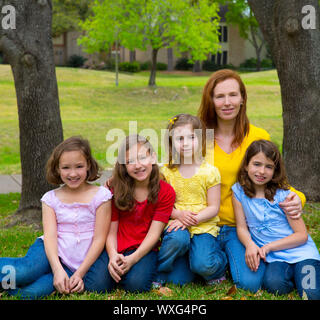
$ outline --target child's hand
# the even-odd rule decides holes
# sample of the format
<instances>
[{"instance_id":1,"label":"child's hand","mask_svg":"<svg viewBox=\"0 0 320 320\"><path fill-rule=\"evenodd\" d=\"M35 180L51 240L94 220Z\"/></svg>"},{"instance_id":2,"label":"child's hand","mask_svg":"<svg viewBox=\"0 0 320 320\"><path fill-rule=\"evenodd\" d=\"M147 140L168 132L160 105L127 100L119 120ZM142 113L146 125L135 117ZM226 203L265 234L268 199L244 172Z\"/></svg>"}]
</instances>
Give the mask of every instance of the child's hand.
<instances>
[{"instance_id":1,"label":"child's hand","mask_svg":"<svg viewBox=\"0 0 320 320\"><path fill-rule=\"evenodd\" d=\"M269 245L267 245L269 244L265 245L259 249L259 254L262 259L266 262L266 258L267 254L271 251Z\"/></svg>"},{"instance_id":2,"label":"child's hand","mask_svg":"<svg viewBox=\"0 0 320 320\"><path fill-rule=\"evenodd\" d=\"M74 292L80 293L84 291L84 283L82 278L75 272L70 278L70 287L71 293L76 293Z\"/></svg>"},{"instance_id":3,"label":"child's hand","mask_svg":"<svg viewBox=\"0 0 320 320\"><path fill-rule=\"evenodd\" d=\"M136 262L133 257L132 254L131 255L125 256L124 255L122 259L123 265L122 263L121 268L123 272L123 274L126 274Z\"/></svg>"},{"instance_id":4,"label":"child's hand","mask_svg":"<svg viewBox=\"0 0 320 320\"><path fill-rule=\"evenodd\" d=\"M59 293L65 294L69 294L70 292L70 287L69 278L67 274L63 268L61 268L61 270L56 271L54 274L53 284Z\"/></svg>"},{"instance_id":5,"label":"child's hand","mask_svg":"<svg viewBox=\"0 0 320 320\"><path fill-rule=\"evenodd\" d=\"M167 229L167 232L176 231L180 229L182 230L186 229L186 227L180 220L176 219L172 221Z\"/></svg>"},{"instance_id":6,"label":"child's hand","mask_svg":"<svg viewBox=\"0 0 320 320\"><path fill-rule=\"evenodd\" d=\"M253 243L252 243L246 247L245 258L246 263L251 270L255 272L257 271L260 263L260 254L259 256L260 249L258 246Z\"/></svg>"},{"instance_id":7,"label":"child's hand","mask_svg":"<svg viewBox=\"0 0 320 320\"><path fill-rule=\"evenodd\" d=\"M108 266L108 270L111 276L117 283L121 280L121 276L124 274L121 268L122 263L123 265L123 260L124 256L121 254L117 254L110 256L110 258Z\"/></svg>"},{"instance_id":8,"label":"child's hand","mask_svg":"<svg viewBox=\"0 0 320 320\"><path fill-rule=\"evenodd\" d=\"M186 226L193 226L198 224L198 222L195 216L196 216L196 214L192 212L187 210L183 210L182 212L181 210L178 218L181 222L183 224Z\"/></svg>"}]
</instances>

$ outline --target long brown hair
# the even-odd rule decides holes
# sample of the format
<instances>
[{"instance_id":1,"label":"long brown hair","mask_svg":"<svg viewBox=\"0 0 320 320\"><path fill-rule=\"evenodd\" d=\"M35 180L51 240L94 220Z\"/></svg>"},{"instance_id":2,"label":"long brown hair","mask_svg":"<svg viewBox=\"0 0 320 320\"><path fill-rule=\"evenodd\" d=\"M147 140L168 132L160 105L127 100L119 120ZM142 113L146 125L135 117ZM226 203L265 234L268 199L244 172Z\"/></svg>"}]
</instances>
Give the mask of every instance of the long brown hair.
<instances>
[{"instance_id":1,"label":"long brown hair","mask_svg":"<svg viewBox=\"0 0 320 320\"><path fill-rule=\"evenodd\" d=\"M165 139L165 141L169 144L166 146L168 154L168 167L171 168L177 167L180 163L176 158L179 156L173 145L173 141L172 141L174 130L175 128L186 125L191 125L193 130L195 130L195 134L197 135L199 141L201 141L201 154L204 159L206 152L206 139L204 126L201 120L197 117L189 114L182 113L175 116L170 119L168 124Z\"/></svg>"},{"instance_id":2,"label":"long brown hair","mask_svg":"<svg viewBox=\"0 0 320 320\"><path fill-rule=\"evenodd\" d=\"M255 191L253 182L250 179L248 175L247 169L246 169L252 157L261 152L269 159L274 162L274 173L272 178L267 184L265 190L265 196L267 200L273 201L277 189L282 189L287 190L290 188L287 177L285 168L280 152L275 144L270 141L266 140L257 140L252 142L246 151L245 155L238 173L237 179L239 183L243 188L246 195L251 198L255 196Z\"/></svg>"},{"instance_id":3,"label":"long brown hair","mask_svg":"<svg viewBox=\"0 0 320 320\"><path fill-rule=\"evenodd\" d=\"M228 69L222 69L213 73L207 82L204 88L201 103L198 112L198 117L202 120L206 127L212 129L216 129L218 124L216 111L215 110L213 99L214 90L218 83L222 82L228 79L234 79L238 82L242 99L241 107L236 119L234 130L234 139L232 142L232 146L239 146L244 138L249 132L249 120L246 113L247 98L247 94L245 86L241 78L238 73L232 70Z\"/></svg>"},{"instance_id":4,"label":"long brown hair","mask_svg":"<svg viewBox=\"0 0 320 320\"><path fill-rule=\"evenodd\" d=\"M46 167L46 178L49 183L54 185L58 185L63 184L62 180L59 173L59 161L61 156L63 152L74 151L79 151L83 154L86 159L89 169L87 173L87 181L94 181L101 176L100 172L100 168L96 160L92 157L89 141L85 139L80 136L73 136L61 142L58 146L56 146L47 162Z\"/></svg>"},{"instance_id":5,"label":"long brown hair","mask_svg":"<svg viewBox=\"0 0 320 320\"><path fill-rule=\"evenodd\" d=\"M135 146L140 145L144 146L149 154L151 155L155 154L153 148L149 141L144 137L135 134L126 137L122 142L119 148L118 158L113 171L113 178L111 182L111 187L113 190L115 204L117 208L123 211L131 210L134 208L135 204L134 192L135 188L135 181L128 173L126 167L126 154L129 149ZM149 180L148 189L148 203L154 203L157 201L160 188L160 181L159 168L156 163L152 165L152 169Z\"/></svg>"}]
</instances>

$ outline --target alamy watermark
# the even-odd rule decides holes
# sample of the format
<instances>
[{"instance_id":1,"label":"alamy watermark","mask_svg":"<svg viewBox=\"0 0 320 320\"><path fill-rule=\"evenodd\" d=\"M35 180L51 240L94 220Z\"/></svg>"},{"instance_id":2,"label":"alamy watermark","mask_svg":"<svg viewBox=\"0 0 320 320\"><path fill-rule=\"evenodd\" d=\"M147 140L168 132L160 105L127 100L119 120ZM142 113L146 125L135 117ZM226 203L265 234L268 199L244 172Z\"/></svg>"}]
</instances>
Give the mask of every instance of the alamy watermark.
<instances>
[{"instance_id":1,"label":"alamy watermark","mask_svg":"<svg viewBox=\"0 0 320 320\"><path fill-rule=\"evenodd\" d=\"M306 5L302 7L301 13L305 15L302 19L301 24L303 29L308 30L308 29L312 29L312 30L316 29L316 10L314 6L310 5Z\"/></svg>"},{"instance_id":2,"label":"alamy watermark","mask_svg":"<svg viewBox=\"0 0 320 320\"><path fill-rule=\"evenodd\" d=\"M4 290L12 289L16 289L16 272L15 268L11 265L6 265L2 267L1 273L4 275L1 282L1 285Z\"/></svg>"},{"instance_id":3,"label":"alamy watermark","mask_svg":"<svg viewBox=\"0 0 320 320\"><path fill-rule=\"evenodd\" d=\"M158 164L168 163L169 145L169 136L173 139L176 138L174 130L169 131L168 129L161 129L160 136L154 129L148 128L142 129L138 134L138 128L137 121L129 121L129 136L137 134L140 136L147 138L157 155ZM107 149L106 154L106 160L108 164L114 165L117 161L121 164L125 164L126 160L122 157L118 157L117 153L119 154L122 144L126 137L125 131L119 128L116 128L109 130L106 136L106 141L113 142ZM208 149L212 150L211 154L213 154L214 129L205 129L205 134L203 135L202 129L194 129L194 135L196 136L198 149L194 151L200 161L202 160L202 141L204 138L206 142L205 146L206 150L205 154L208 154ZM135 149L130 147L135 147L137 141L132 140L128 150ZM175 158L175 163L180 165L180 157ZM172 154L176 154L173 143L171 147ZM188 136L181 135L180 138L188 139ZM189 159L183 163L188 164Z\"/></svg>"},{"instance_id":4,"label":"alamy watermark","mask_svg":"<svg viewBox=\"0 0 320 320\"><path fill-rule=\"evenodd\" d=\"M1 27L3 30L16 29L16 11L14 6L10 5L6 5L1 8L1 13L0 17L1 23Z\"/></svg>"}]
</instances>

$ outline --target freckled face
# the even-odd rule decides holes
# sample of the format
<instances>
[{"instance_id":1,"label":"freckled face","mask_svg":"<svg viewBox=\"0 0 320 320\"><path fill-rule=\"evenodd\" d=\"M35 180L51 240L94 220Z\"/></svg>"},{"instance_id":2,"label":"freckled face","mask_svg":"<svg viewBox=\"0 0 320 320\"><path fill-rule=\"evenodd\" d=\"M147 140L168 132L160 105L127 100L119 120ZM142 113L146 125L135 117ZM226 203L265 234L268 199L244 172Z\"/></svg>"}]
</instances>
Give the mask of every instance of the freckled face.
<instances>
[{"instance_id":1,"label":"freckled face","mask_svg":"<svg viewBox=\"0 0 320 320\"><path fill-rule=\"evenodd\" d=\"M237 116L240 110L240 105L243 100L240 91L239 83L235 79L231 78L217 84L214 90L213 94L213 98L214 106L217 116L222 120L234 120Z\"/></svg>"}]
</instances>

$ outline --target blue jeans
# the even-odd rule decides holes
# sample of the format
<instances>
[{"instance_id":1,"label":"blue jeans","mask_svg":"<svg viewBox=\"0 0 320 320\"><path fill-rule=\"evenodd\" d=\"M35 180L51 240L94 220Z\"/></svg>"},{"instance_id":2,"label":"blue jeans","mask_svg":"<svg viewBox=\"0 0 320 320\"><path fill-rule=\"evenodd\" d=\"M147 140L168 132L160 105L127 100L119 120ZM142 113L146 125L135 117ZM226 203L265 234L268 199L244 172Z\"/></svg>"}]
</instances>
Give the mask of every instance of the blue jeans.
<instances>
[{"instance_id":1,"label":"blue jeans","mask_svg":"<svg viewBox=\"0 0 320 320\"><path fill-rule=\"evenodd\" d=\"M260 259L260 262L258 270L254 272L247 265L245 261L245 252L246 250L238 238L235 227L225 225L220 227L220 231L218 237L217 236L221 249L226 253L228 260L231 274L233 281L236 285L239 288L253 292L258 291L261 287L266 265L264 261Z\"/></svg>"},{"instance_id":2,"label":"blue jeans","mask_svg":"<svg viewBox=\"0 0 320 320\"><path fill-rule=\"evenodd\" d=\"M304 291L309 300L320 300L320 260L308 259L300 262L291 264L284 262L277 262L267 263L266 269L263 281L263 287L268 291L275 294L286 294L292 291L296 286L299 296L302 297Z\"/></svg>"},{"instance_id":3,"label":"blue jeans","mask_svg":"<svg viewBox=\"0 0 320 320\"><path fill-rule=\"evenodd\" d=\"M165 230L158 258L158 281L169 282L182 285L194 281L197 275L208 281L213 279L220 278L225 272L227 261L225 254L221 250L216 238L210 234L201 234L195 235L191 238L188 230L180 230L168 232Z\"/></svg>"},{"instance_id":4,"label":"blue jeans","mask_svg":"<svg viewBox=\"0 0 320 320\"><path fill-rule=\"evenodd\" d=\"M151 251L147 254L136 263L131 268L125 275L123 275L119 283L119 285L123 287L124 290L131 292L139 292L150 291L152 283L156 279L156 275L157 257L158 253L154 251ZM117 284L108 272L107 277L105 283L105 290L109 292L113 290ZM131 250L122 254L126 256L131 254L136 250ZM107 263L109 263L109 257Z\"/></svg>"},{"instance_id":5,"label":"blue jeans","mask_svg":"<svg viewBox=\"0 0 320 320\"><path fill-rule=\"evenodd\" d=\"M29 249L25 257L19 258L0 258L0 279L2 286L12 284L11 280L9 280L9 271L14 269L15 275L15 288L5 288L9 295L18 296L24 299L36 299L50 295L55 289L53 285L53 276L51 268L45 252L43 240L38 238ZM92 265L83 279L85 287L85 290L103 292L104 291L104 285L107 272L107 252L104 250L93 265ZM68 267L62 264L62 265L70 278L73 273Z\"/></svg>"},{"instance_id":6,"label":"blue jeans","mask_svg":"<svg viewBox=\"0 0 320 320\"><path fill-rule=\"evenodd\" d=\"M188 255L190 255L189 250L191 246L189 234L187 230L179 230L169 233L165 232L159 254L158 269L158 281L166 281L169 279L176 284L183 284L194 281L196 274L190 269ZM261 260L258 270L254 272L250 270L245 261L245 248L239 240L236 231L236 227L232 227L225 225L220 228L219 236L216 238L214 250L220 254L221 250L225 253L228 261L232 278L237 287L255 292L261 287L266 264ZM212 243L208 246L208 239L203 238L203 242L202 247L210 250ZM178 264L175 259L180 259ZM171 243L175 244L171 247ZM219 276L219 272L216 274Z\"/></svg>"}]
</instances>

